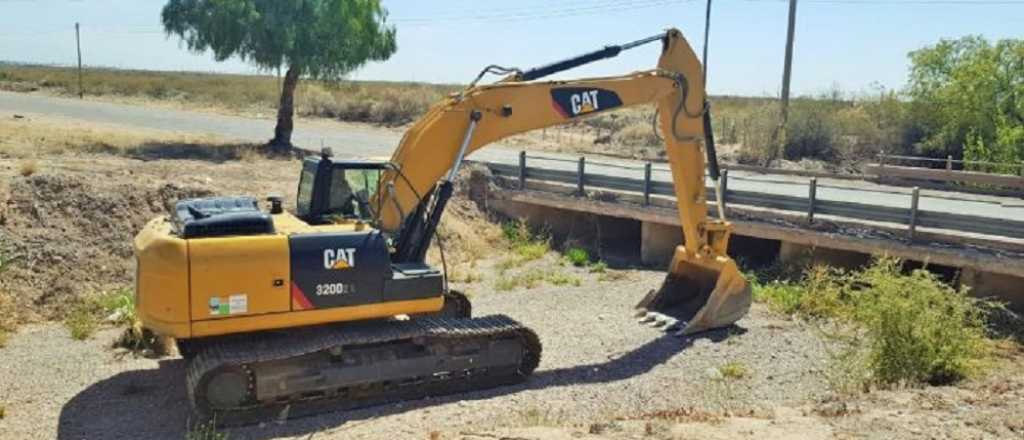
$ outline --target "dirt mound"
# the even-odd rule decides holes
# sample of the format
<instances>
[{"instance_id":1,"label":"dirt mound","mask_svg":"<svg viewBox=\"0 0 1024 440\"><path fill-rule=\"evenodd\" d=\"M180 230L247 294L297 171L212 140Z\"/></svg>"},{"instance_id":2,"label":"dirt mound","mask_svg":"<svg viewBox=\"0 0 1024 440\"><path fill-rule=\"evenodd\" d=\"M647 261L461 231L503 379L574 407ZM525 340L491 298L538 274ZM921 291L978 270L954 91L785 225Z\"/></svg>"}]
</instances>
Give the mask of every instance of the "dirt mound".
<instances>
[{"instance_id":1,"label":"dirt mound","mask_svg":"<svg viewBox=\"0 0 1024 440\"><path fill-rule=\"evenodd\" d=\"M134 271L132 238L148 220L167 212L167 206L182 198L206 196L213 193L205 188L153 183L119 183L90 176L45 174L11 178L5 191L0 192L0 251L17 260L0 281L0 294L8 295L17 308L21 322L60 317L78 296L131 283Z\"/></svg>"}]
</instances>

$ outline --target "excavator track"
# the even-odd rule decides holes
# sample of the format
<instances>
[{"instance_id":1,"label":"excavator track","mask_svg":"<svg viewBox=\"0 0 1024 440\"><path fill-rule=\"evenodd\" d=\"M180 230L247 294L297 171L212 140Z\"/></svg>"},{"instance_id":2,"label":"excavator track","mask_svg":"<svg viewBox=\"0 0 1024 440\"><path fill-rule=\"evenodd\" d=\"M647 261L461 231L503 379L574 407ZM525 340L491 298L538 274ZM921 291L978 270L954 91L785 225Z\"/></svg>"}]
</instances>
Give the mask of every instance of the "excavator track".
<instances>
[{"instance_id":1,"label":"excavator track","mask_svg":"<svg viewBox=\"0 0 1024 440\"><path fill-rule=\"evenodd\" d=\"M490 388L522 382L538 365L541 352L540 341L533 331L503 314L477 318L444 318L426 317L402 321L380 321L295 329L248 336L243 339L225 340L205 346L189 363L187 369L188 395L199 418L225 426L233 426L298 417L313 414Z\"/></svg>"}]
</instances>

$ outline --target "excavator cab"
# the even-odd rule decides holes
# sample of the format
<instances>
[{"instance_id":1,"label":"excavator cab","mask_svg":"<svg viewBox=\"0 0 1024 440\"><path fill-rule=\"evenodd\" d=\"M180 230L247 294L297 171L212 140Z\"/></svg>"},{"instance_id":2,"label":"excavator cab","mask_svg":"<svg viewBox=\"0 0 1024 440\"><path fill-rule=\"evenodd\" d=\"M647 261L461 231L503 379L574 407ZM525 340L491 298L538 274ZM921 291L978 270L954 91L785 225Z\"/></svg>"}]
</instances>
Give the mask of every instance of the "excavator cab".
<instances>
[{"instance_id":1,"label":"excavator cab","mask_svg":"<svg viewBox=\"0 0 1024 440\"><path fill-rule=\"evenodd\" d=\"M296 216L310 224L321 224L351 221L367 223L371 223L379 211L371 202L372 195L377 191L382 173L391 168L387 161L357 160L333 161L329 152L325 150L320 157L309 157L304 160L300 177L296 201Z\"/></svg>"}]
</instances>

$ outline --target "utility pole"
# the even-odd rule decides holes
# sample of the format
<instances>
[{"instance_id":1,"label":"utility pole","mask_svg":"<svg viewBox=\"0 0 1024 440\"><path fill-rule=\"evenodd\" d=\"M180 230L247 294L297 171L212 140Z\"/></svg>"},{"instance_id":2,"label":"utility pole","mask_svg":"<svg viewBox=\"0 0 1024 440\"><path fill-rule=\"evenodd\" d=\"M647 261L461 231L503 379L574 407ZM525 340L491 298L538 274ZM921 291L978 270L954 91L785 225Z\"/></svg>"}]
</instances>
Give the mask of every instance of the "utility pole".
<instances>
[{"instance_id":1,"label":"utility pole","mask_svg":"<svg viewBox=\"0 0 1024 440\"><path fill-rule=\"evenodd\" d=\"M790 93L791 70L794 40L795 21L796 17L797 0L789 0L788 24L784 66L782 90L781 103L781 120L784 127L788 119L788 108Z\"/></svg>"},{"instance_id":2,"label":"utility pole","mask_svg":"<svg viewBox=\"0 0 1024 440\"><path fill-rule=\"evenodd\" d=\"M79 30L80 26L78 22L75 23L76 39L77 54L78 64L78 84L80 100L84 98L83 86L82 77L82 61L80 43L80 32Z\"/></svg>"},{"instance_id":3,"label":"utility pole","mask_svg":"<svg viewBox=\"0 0 1024 440\"><path fill-rule=\"evenodd\" d=\"M707 89L708 57L708 50L709 38L710 24L712 0L707 0L706 11L706 17L704 33L704 38L702 62L703 66L703 82L706 91Z\"/></svg>"}]
</instances>

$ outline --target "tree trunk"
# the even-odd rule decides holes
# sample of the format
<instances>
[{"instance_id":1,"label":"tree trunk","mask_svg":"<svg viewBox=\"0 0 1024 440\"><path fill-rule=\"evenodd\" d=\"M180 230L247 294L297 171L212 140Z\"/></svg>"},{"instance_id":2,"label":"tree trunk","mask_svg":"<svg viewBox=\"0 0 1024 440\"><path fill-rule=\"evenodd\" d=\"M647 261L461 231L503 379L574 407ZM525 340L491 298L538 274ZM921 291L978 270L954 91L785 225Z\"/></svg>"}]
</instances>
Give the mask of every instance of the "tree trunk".
<instances>
[{"instance_id":1,"label":"tree trunk","mask_svg":"<svg viewBox=\"0 0 1024 440\"><path fill-rule=\"evenodd\" d=\"M291 139L293 128L294 102L294 92L299 79L300 69L294 66L290 66L287 71L283 82L274 137L270 143L272 146L283 149L288 149L292 148Z\"/></svg>"}]
</instances>

